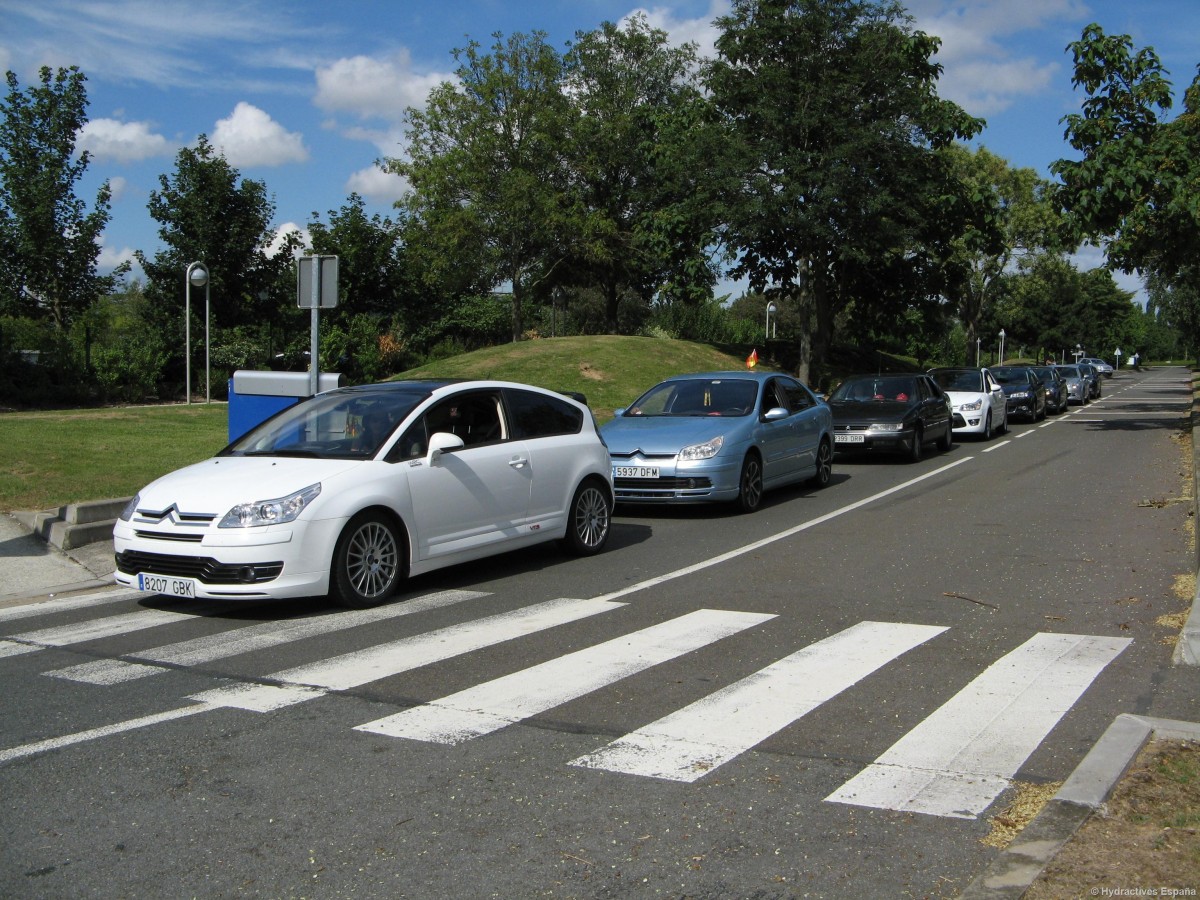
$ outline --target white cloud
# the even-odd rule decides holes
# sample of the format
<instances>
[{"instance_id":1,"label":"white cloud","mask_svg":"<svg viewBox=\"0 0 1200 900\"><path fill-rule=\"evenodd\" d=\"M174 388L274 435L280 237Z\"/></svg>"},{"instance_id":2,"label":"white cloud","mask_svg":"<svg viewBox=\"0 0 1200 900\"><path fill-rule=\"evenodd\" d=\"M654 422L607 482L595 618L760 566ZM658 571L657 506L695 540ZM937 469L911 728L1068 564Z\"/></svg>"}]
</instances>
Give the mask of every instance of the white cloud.
<instances>
[{"instance_id":1,"label":"white cloud","mask_svg":"<svg viewBox=\"0 0 1200 900\"><path fill-rule=\"evenodd\" d=\"M126 263L139 267L133 249L125 247L118 250L102 245L97 258L97 271L104 273L111 273L118 265Z\"/></svg>"},{"instance_id":2,"label":"white cloud","mask_svg":"<svg viewBox=\"0 0 1200 900\"><path fill-rule=\"evenodd\" d=\"M650 26L667 32L672 45L679 46L689 42L697 45L697 51L700 56L711 58L715 56L715 42L719 33L713 23L716 18L728 13L729 7L727 0L711 0L708 11L704 16L691 19L679 19L670 7L638 8L632 11L621 20L622 25L634 15L643 15Z\"/></svg>"},{"instance_id":3,"label":"white cloud","mask_svg":"<svg viewBox=\"0 0 1200 900\"><path fill-rule=\"evenodd\" d=\"M316 69L317 90L313 102L321 109L336 113L350 113L362 118L379 118L393 122L401 122L408 107L423 108L431 89L444 81L453 79L452 75L435 73L419 74L413 71L410 53L405 50L389 57L379 58L361 55L340 59L329 65Z\"/></svg>"},{"instance_id":4,"label":"white cloud","mask_svg":"<svg viewBox=\"0 0 1200 900\"><path fill-rule=\"evenodd\" d=\"M125 195L129 188L129 182L124 177L118 176L108 178L111 200L114 203L119 202Z\"/></svg>"},{"instance_id":5,"label":"white cloud","mask_svg":"<svg viewBox=\"0 0 1200 900\"><path fill-rule=\"evenodd\" d=\"M80 149L89 151L98 161L114 160L125 163L134 162L156 156L169 155L174 149L165 137L151 132L150 125L144 122L121 122L114 119L102 118L89 121L79 130L77 143Z\"/></svg>"},{"instance_id":6,"label":"white cloud","mask_svg":"<svg viewBox=\"0 0 1200 900\"><path fill-rule=\"evenodd\" d=\"M377 203L394 203L407 193L409 186L407 180L399 176L385 172L376 165L354 172L346 182L346 192L353 192Z\"/></svg>"},{"instance_id":7,"label":"white cloud","mask_svg":"<svg viewBox=\"0 0 1200 900\"><path fill-rule=\"evenodd\" d=\"M309 251L312 243L310 231L292 222L287 222L277 228L274 236L267 249L268 254L273 256L281 249L287 236L291 234L298 234L302 242L300 248L292 255L297 256Z\"/></svg>"},{"instance_id":8,"label":"white cloud","mask_svg":"<svg viewBox=\"0 0 1200 900\"><path fill-rule=\"evenodd\" d=\"M239 167L272 166L305 161L310 157L299 133L287 131L262 110L246 102L239 102L230 116L217 122L211 139L213 146L219 150L232 165Z\"/></svg>"}]
</instances>

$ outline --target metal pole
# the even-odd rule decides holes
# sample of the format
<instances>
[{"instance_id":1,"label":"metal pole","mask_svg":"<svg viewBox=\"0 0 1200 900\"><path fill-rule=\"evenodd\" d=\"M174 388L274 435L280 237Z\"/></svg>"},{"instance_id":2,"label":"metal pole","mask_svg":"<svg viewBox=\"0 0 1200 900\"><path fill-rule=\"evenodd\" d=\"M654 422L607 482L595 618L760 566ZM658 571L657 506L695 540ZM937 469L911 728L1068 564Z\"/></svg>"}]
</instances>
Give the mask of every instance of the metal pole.
<instances>
[{"instance_id":1,"label":"metal pole","mask_svg":"<svg viewBox=\"0 0 1200 900\"><path fill-rule=\"evenodd\" d=\"M206 357L206 404L211 403L210 378L210 292L211 278L207 278L205 286L205 312L206 316L205 331Z\"/></svg>"},{"instance_id":2,"label":"metal pole","mask_svg":"<svg viewBox=\"0 0 1200 900\"><path fill-rule=\"evenodd\" d=\"M195 263L187 267L185 274L185 403L190 405L190 291L191 287L190 280L191 273Z\"/></svg>"},{"instance_id":3,"label":"metal pole","mask_svg":"<svg viewBox=\"0 0 1200 900\"><path fill-rule=\"evenodd\" d=\"M321 303L322 257L314 255L312 269L313 295L313 305L311 311L310 360L310 396L315 396L318 392L318 374L319 308Z\"/></svg>"}]
</instances>

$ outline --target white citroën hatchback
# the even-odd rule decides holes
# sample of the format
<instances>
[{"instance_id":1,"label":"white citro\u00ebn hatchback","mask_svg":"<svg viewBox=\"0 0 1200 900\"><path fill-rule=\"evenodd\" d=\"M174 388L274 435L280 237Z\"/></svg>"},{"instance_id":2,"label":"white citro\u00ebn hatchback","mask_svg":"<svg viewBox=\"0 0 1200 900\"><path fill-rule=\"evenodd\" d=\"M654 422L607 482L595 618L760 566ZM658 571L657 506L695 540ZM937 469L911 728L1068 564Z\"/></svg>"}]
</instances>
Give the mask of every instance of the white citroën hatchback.
<instances>
[{"instance_id":1,"label":"white citro\u00ebn hatchback","mask_svg":"<svg viewBox=\"0 0 1200 900\"><path fill-rule=\"evenodd\" d=\"M588 406L568 396L532 386L496 381L404 381L336 389L304 400L249 431L211 459L170 473L142 489L123 511L114 528L117 582L144 591L182 597L249 600L329 595L343 605L359 609L386 602L408 576L554 539L570 552L586 555L600 552L608 541L613 503L610 458Z\"/></svg>"}]
</instances>

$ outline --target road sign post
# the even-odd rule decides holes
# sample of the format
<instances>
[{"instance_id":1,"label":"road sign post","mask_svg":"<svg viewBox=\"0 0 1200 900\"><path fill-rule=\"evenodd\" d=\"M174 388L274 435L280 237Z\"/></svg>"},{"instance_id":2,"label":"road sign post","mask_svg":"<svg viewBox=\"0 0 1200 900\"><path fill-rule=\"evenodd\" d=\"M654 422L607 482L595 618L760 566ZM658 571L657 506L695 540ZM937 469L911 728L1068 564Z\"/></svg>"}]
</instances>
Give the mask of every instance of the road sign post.
<instances>
[{"instance_id":1,"label":"road sign post","mask_svg":"<svg viewBox=\"0 0 1200 900\"><path fill-rule=\"evenodd\" d=\"M338 257L334 255L315 255L298 258L298 288L297 293L298 307L311 309L310 359L309 378L311 395L318 393L319 372L318 352L319 348L319 312L321 308L331 309L337 307L338 267Z\"/></svg>"}]
</instances>

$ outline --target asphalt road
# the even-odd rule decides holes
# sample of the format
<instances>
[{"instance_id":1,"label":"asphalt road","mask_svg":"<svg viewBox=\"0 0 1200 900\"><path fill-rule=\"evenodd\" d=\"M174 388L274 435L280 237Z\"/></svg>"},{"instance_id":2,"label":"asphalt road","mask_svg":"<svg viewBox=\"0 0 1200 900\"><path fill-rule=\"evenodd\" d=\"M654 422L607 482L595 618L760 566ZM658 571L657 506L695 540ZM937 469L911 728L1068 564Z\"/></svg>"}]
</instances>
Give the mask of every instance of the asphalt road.
<instances>
[{"instance_id":1,"label":"asphalt road","mask_svg":"<svg viewBox=\"0 0 1200 900\"><path fill-rule=\"evenodd\" d=\"M114 589L70 601L0 608L0 895L16 897L735 897L956 896L998 852L980 843L1017 783L1063 781L1118 713L1197 720L1198 672L1172 667L1165 615L1187 610L1174 581L1193 570L1182 436L1191 400L1185 369L1160 369L1107 380L1103 401L984 443L965 440L914 465L882 458L836 459L832 486L776 493L751 517L719 509L621 508L607 553L580 561L543 547L416 579L404 601L361 615L318 603L242 606L152 599Z\"/></svg>"}]
</instances>

